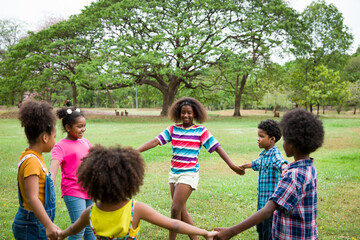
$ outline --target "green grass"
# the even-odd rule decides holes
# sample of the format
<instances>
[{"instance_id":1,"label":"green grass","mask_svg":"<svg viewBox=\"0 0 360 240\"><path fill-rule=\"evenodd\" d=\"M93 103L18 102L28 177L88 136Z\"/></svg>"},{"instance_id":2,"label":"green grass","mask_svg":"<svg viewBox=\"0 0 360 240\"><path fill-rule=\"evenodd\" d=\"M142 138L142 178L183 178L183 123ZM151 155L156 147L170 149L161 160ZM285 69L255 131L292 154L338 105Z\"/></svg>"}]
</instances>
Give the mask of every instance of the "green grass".
<instances>
[{"instance_id":1,"label":"green grass","mask_svg":"<svg viewBox=\"0 0 360 240\"><path fill-rule=\"evenodd\" d=\"M313 154L318 172L318 225L321 239L360 239L360 203L359 199L360 185L360 119L352 117L336 117L322 117L326 132L324 146ZM258 174L250 170L243 176L239 176L231 171L216 153L210 155L203 149L200 155L200 183L197 191L193 192L187 203L188 210L197 226L208 229L220 226L231 226L243 220L256 211L256 191ZM16 169L19 156L27 145L25 136L19 122L14 119L0 119L0 239L12 239L11 225L18 206L17 194ZM107 146L117 144L136 147L153 138L171 123L167 118L153 117L92 119L87 121L87 131L84 136L94 144L99 143ZM248 162L257 157L260 151L257 146L257 124L270 116L251 116L239 118L221 117L214 115L204 124L218 140L235 163L240 164ZM134 199L148 203L156 210L165 215L170 216L171 199L167 182L171 153L171 144L142 153L147 164L145 180L140 192ZM56 189L57 193L57 209L55 222L59 227L64 228L68 226L70 221L64 202L60 197L60 174L58 174ZM139 239L167 239L168 231L143 222ZM233 239L257 239L256 229L253 227ZM57 141L66 136L58 127ZM44 157L49 167L50 153L45 153ZM282 140L276 144L282 151ZM183 235L178 235L178 239L189 239Z\"/></svg>"}]
</instances>

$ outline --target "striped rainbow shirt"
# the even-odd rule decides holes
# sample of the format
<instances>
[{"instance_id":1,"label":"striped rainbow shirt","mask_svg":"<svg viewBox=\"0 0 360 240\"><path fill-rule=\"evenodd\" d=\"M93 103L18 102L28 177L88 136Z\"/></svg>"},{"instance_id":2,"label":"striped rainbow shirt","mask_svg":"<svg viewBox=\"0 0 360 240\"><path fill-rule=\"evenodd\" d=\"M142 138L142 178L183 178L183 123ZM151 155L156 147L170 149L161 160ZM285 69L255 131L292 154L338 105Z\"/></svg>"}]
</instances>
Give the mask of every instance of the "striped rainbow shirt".
<instances>
[{"instance_id":1,"label":"striped rainbow shirt","mask_svg":"<svg viewBox=\"0 0 360 240\"><path fill-rule=\"evenodd\" d=\"M194 125L188 129L183 128L182 123L177 125L172 125L170 126L157 136L157 138L162 146L163 145L171 141L172 143L172 153L171 168L171 172L175 174L180 174L186 172L198 172L199 168L198 157L202 145L211 153L220 145L217 141L205 127L200 125Z\"/></svg>"}]
</instances>

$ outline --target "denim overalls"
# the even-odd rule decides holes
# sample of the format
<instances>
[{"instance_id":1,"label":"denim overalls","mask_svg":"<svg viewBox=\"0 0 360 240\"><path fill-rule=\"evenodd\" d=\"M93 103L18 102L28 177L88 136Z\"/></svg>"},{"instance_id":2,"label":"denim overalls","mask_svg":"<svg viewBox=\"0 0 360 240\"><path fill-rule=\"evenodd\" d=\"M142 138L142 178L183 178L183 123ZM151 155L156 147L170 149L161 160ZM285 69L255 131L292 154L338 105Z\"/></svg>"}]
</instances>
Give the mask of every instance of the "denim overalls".
<instances>
[{"instance_id":1,"label":"denim overalls","mask_svg":"<svg viewBox=\"0 0 360 240\"><path fill-rule=\"evenodd\" d=\"M19 205L20 205L12 226L13 234L16 240L23 240L42 239L46 240L46 231L44 227L32 211L27 210L23 208L22 200L20 190L18 186L18 193ZM56 200L54 184L50 177L50 173L46 174L47 170L43 165L40 160L33 154L28 154L23 157L20 161L18 165L18 170L24 161L30 157L34 157L38 159L41 166L46 176L45 179L45 205L44 207L48 215L52 221L54 221L55 215L55 200Z\"/></svg>"}]
</instances>

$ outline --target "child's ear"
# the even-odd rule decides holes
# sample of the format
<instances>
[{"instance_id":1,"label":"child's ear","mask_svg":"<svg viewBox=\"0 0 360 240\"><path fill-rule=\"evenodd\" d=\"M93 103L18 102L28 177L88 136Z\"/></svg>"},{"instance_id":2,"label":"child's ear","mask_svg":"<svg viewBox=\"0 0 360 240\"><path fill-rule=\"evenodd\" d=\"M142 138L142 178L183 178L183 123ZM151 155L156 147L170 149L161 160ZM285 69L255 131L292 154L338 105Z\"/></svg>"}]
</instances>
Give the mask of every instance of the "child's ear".
<instances>
[{"instance_id":1,"label":"child's ear","mask_svg":"<svg viewBox=\"0 0 360 240\"><path fill-rule=\"evenodd\" d=\"M68 132L70 132L71 129L69 125L67 124L65 124L65 130Z\"/></svg>"},{"instance_id":2,"label":"child's ear","mask_svg":"<svg viewBox=\"0 0 360 240\"><path fill-rule=\"evenodd\" d=\"M41 137L43 142L46 143L48 142L49 138L48 134L44 133L43 133Z\"/></svg>"},{"instance_id":3,"label":"child's ear","mask_svg":"<svg viewBox=\"0 0 360 240\"><path fill-rule=\"evenodd\" d=\"M276 141L276 140L275 136L273 136L269 139L275 143Z\"/></svg>"}]
</instances>

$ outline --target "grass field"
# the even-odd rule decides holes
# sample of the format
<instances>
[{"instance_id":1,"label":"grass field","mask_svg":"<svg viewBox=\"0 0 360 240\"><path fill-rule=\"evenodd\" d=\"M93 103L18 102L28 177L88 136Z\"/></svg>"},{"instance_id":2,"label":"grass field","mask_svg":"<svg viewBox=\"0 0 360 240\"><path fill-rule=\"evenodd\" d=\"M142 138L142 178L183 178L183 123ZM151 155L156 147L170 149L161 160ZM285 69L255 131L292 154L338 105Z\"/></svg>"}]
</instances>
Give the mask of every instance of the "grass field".
<instances>
[{"instance_id":1,"label":"grass field","mask_svg":"<svg viewBox=\"0 0 360 240\"><path fill-rule=\"evenodd\" d=\"M360 117L347 114L338 116L334 115L321 116L325 129L325 142L322 148L313 154L318 172L318 225L321 239L360 239L360 147ZM256 211L256 191L258 174L249 169L244 176L239 176L232 172L216 153L210 155L203 149L200 155L200 183L197 191L193 192L187 204L188 210L196 225L209 230L219 226L228 226L236 224ZM17 119L0 119L0 239L12 239L11 225L18 206L17 194L16 169L19 155L27 145L24 133ZM85 136L94 144L98 143L107 146L117 144L136 147L153 138L171 123L167 118L142 116L125 118L105 117L101 119L89 114ZM245 115L241 118L226 117L227 113L213 112L209 120L204 124L218 140L236 164L242 164L257 158L260 151L257 146L257 124L261 121L271 117L271 113L266 115L262 113ZM150 205L156 210L165 215L170 216L171 199L167 182L171 153L171 145L167 145L144 152L143 156L146 162L146 175L141 191L135 198ZM56 189L57 193L57 209L55 223L63 229L69 225L69 219L66 207L60 196L60 174L58 174ZM168 232L143 221L139 240L156 239L167 239ZM234 238L235 239L257 239L255 227ZM58 128L57 141L66 136L58 126ZM44 157L49 167L50 153L46 153ZM284 154L281 140L276 144ZM183 235L178 235L178 239L189 239ZM6 113L7 117L14 114Z\"/></svg>"}]
</instances>

